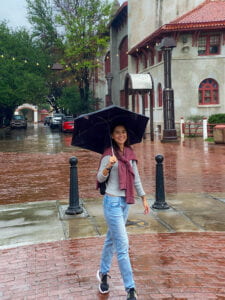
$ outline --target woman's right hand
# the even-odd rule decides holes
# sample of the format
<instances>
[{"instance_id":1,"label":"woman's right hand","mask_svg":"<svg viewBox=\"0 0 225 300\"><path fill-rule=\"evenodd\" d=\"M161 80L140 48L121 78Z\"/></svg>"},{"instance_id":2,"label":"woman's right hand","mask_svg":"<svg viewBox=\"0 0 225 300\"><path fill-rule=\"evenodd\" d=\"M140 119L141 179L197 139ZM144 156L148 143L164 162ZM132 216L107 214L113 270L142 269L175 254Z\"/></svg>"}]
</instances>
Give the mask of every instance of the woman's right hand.
<instances>
[{"instance_id":1,"label":"woman's right hand","mask_svg":"<svg viewBox=\"0 0 225 300\"><path fill-rule=\"evenodd\" d=\"M112 168L113 166L117 161L117 159L115 155L111 155L113 156L110 156L109 161L107 165L107 168Z\"/></svg>"},{"instance_id":2,"label":"woman's right hand","mask_svg":"<svg viewBox=\"0 0 225 300\"><path fill-rule=\"evenodd\" d=\"M109 160L106 166L103 170L102 172L104 176L108 176L110 171L110 170L117 161L117 160L116 156L112 155L114 156L110 156Z\"/></svg>"}]
</instances>

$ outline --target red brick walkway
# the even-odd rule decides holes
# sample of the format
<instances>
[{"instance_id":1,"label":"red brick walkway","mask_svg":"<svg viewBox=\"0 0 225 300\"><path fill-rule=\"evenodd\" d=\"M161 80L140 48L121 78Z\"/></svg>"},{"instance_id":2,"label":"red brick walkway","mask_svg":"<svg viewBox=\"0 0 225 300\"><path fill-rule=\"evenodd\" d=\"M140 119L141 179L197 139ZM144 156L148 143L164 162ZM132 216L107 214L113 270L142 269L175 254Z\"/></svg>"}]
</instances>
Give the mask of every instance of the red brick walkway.
<instances>
[{"instance_id":1,"label":"red brick walkway","mask_svg":"<svg viewBox=\"0 0 225 300\"><path fill-rule=\"evenodd\" d=\"M225 299L225 233L181 233L177 234L158 234L130 235L130 253L140 300L155 299ZM116 261L114 259L110 283L111 291L109 296L101 296L98 292L95 274L98 267L103 238L86 238L74 240L65 241L14 248L0 251L0 299L4 300L9 299L75 299L79 300L110 299L125 299L125 294Z\"/></svg>"},{"instance_id":2,"label":"red brick walkway","mask_svg":"<svg viewBox=\"0 0 225 300\"><path fill-rule=\"evenodd\" d=\"M100 198L99 191L96 191L96 174L100 158L99 154L90 151L74 148L68 152L63 152L50 155L43 153L23 153L9 152L4 153L0 152L0 163L1 167L0 178L0 204L12 204L33 201L65 199L69 199L69 158L75 155L78 159L79 194L81 198ZM146 140L142 143L134 146L138 159L138 165L145 192L149 195L154 193L155 189L155 169L156 165L155 156L161 153L164 157L165 189L167 193L188 193L193 192L202 193L225 192L225 146L212 144L203 142L202 137L198 139L186 139L180 143L162 143L158 141L153 142Z\"/></svg>"}]
</instances>

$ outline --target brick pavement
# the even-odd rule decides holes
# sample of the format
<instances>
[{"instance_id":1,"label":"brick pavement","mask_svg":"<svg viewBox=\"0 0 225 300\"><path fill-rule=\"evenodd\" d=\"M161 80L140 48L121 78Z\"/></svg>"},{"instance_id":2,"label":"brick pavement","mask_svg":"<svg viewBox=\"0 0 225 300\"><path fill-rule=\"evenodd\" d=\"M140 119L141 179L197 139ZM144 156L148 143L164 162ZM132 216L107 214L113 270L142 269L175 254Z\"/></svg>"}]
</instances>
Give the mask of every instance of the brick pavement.
<instances>
[{"instance_id":1,"label":"brick pavement","mask_svg":"<svg viewBox=\"0 0 225 300\"><path fill-rule=\"evenodd\" d=\"M130 254L140 300L155 299L225 299L225 233L177 233L173 234L158 234L130 235ZM113 262L110 281L111 291L109 296L103 296L98 293L97 283L95 275L98 265L103 241L103 237L94 237L55 242L8 249L0 251L0 296L1 300L14 299L72 299L83 300L106 299L125 299L125 294L115 258Z\"/></svg>"},{"instance_id":2,"label":"brick pavement","mask_svg":"<svg viewBox=\"0 0 225 300\"><path fill-rule=\"evenodd\" d=\"M199 300L216 299L220 300L225 299L225 232L191 232L183 233L130 234L130 249L131 259L140 300L155 299L192 299ZM125 294L115 258L110 281L112 291L108 297L99 295L95 275L98 265L104 237L92 237L47 243L0 250L0 299L6 300L23 299L63 299L67 300L125 299ZM225 166L224 161L225 147L221 145L208 144L196 139L186 139L180 144L165 144L147 141L135 147L139 160L139 166L146 192L151 195L154 191L155 165L154 156L159 153L165 155L165 178L166 192L174 193L213 192L225 193ZM99 194L93 191L98 155L87 152L78 151L74 153L60 153L55 155L35 154L0 153L0 160L3 167L0 176L0 187L2 191L0 200L2 204L20 202L68 198L68 179L68 158L75 154L78 158L80 166L87 165L87 159L95 168L88 174L79 174L81 186L80 193L81 197L94 198ZM55 175L49 181L49 174Z\"/></svg>"},{"instance_id":3,"label":"brick pavement","mask_svg":"<svg viewBox=\"0 0 225 300\"><path fill-rule=\"evenodd\" d=\"M2 167L0 174L0 204L11 204L35 201L69 199L69 158L74 155L78 158L79 194L81 198L99 198L99 192L95 190L96 182L96 172L99 163L100 155L96 153L79 149L74 147L66 152L61 152L56 154L34 153L0 152L0 163ZM225 192L225 149L224 145L216 145L212 143L203 142L202 138L192 139L187 138L179 143L162 143L159 141L152 142L148 139L140 144L134 145L135 152L137 153L139 169L144 188L147 194L153 194L155 189L155 165L156 167L155 155L160 154L164 155L165 189L167 193L202 193Z\"/></svg>"}]
</instances>

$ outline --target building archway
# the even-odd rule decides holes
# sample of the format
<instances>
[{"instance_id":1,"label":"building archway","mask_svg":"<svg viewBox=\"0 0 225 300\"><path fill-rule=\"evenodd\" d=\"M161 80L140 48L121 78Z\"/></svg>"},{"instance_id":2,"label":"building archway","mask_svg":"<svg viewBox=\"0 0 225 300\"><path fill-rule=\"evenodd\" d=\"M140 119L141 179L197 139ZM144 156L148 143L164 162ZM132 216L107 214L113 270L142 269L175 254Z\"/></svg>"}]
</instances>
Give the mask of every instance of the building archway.
<instances>
[{"instance_id":1,"label":"building archway","mask_svg":"<svg viewBox=\"0 0 225 300\"><path fill-rule=\"evenodd\" d=\"M153 118L153 114L154 92L154 83L152 77L150 73L144 74L133 74L127 73L125 77L124 89L125 91L125 106L128 110L129 102L129 97L131 94L132 98L132 111L135 111L135 98L136 94L140 94L142 98L142 114L146 115L145 114L145 104L146 96L149 95L150 99L150 135L152 142L154 139L154 135Z\"/></svg>"},{"instance_id":2,"label":"building archway","mask_svg":"<svg viewBox=\"0 0 225 300\"><path fill-rule=\"evenodd\" d=\"M15 109L15 114L18 115L20 110L27 109L32 110L33 112L33 120L34 124L37 124L38 122L38 106L37 106L30 104L27 103L23 104L17 107L16 111Z\"/></svg>"}]
</instances>

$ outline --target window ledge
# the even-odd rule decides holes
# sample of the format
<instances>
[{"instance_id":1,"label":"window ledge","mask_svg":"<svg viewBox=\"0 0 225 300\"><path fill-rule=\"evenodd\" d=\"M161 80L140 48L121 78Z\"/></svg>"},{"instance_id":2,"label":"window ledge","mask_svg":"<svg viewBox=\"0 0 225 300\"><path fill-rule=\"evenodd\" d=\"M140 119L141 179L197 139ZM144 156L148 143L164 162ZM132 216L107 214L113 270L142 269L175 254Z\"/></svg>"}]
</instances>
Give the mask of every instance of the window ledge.
<instances>
[{"instance_id":1,"label":"window ledge","mask_svg":"<svg viewBox=\"0 0 225 300\"><path fill-rule=\"evenodd\" d=\"M219 104L215 104L207 105L201 104L203 105L198 105L199 108L208 108L217 107L221 107L221 105Z\"/></svg>"}]
</instances>

